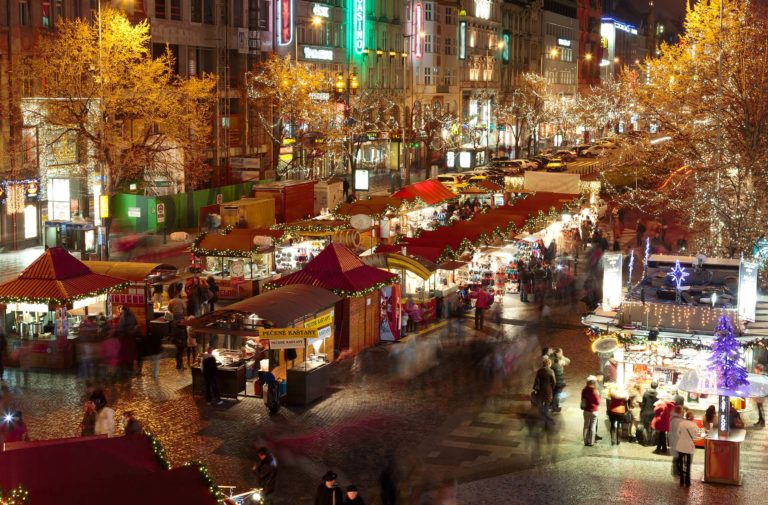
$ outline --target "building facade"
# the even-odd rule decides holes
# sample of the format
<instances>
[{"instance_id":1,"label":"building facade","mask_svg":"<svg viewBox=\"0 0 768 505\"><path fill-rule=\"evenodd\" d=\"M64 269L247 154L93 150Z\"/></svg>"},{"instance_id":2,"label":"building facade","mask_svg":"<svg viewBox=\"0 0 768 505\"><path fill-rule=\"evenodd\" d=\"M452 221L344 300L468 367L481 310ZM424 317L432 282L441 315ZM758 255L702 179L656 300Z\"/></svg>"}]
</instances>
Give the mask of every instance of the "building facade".
<instances>
[{"instance_id":1,"label":"building facade","mask_svg":"<svg viewBox=\"0 0 768 505\"><path fill-rule=\"evenodd\" d=\"M578 80L578 90L580 94L587 93L590 87L599 85L601 81L600 76L600 63L602 59L601 30L602 9L601 0L578 0L577 9L577 14L579 26Z\"/></svg>"}]
</instances>

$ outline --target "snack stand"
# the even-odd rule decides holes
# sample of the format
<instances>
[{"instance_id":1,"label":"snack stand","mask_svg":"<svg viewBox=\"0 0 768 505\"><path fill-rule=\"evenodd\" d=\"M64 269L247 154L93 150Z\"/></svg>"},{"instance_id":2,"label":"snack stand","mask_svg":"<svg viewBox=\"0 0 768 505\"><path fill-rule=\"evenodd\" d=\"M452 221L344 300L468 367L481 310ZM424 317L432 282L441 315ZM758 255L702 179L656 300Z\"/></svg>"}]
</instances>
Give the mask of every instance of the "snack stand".
<instances>
[{"instance_id":1,"label":"snack stand","mask_svg":"<svg viewBox=\"0 0 768 505\"><path fill-rule=\"evenodd\" d=\"M435 223L441 221L445 223L448 217L441 208L442 204L457 198L457 195L436 180L432 179L405 186L391 196L403 201L399 217L399 224L404 236L412 237L417 236L420 230L433 230Z\"/></svg>"},{"instance_id":2,"label":"snack stand","mask_svg":"<svg viewBox=\"0 0 768 505\"><path fill-rule=\"evenodd\" d=\"M18 365L25 369L34 368L71 368L75 362L75 347L79 325L88 314L87 307L97 308L107 314L107 302L109 293L114 290L121 290L128 284L125 280L95 273L61 247L52 247L47 250L21 273L17 279L0 285L0 303L3 307L0 328L8 337L5 362L12 366ZM68 312L75 309L85 309L82 316L73 316Z\"/></svg>"},{"instance_id":3,"label":"snack stand","mask_svg":"<svg viewBox=\"0 0 768 505\"><path fill-rule=\"evenodd\" d=\"M270 370L286 384L289 401L314 401L300 391L325 392L329 380L327 364L334 360L335 306L342 299L326 289L307 285L291 285L277 288L232 304L221 310L187 321L198 336L209 335L211 344L217 344L218 336L223 336L223 346L218 352L223 366L230 357L234 364L237 388L243 385L239 378L241 365L247 378L250 374L248 368L257 364L260 372ZM289 336L290 330L313 329L311 338ZM261 385L257 380L254 389L260 397ZM264 331L282 329L284 333Z\"/></svg>"},{"instance_id":4,"label":"snack stand","mask_svg":"<svg viewBox=\"0 0 768 505\"><path fill-rule=\"evenodd\" d=\"M228 228L222 233L211 232L198 235L192 245L191 252L197 258L202 266L201 277L213 276L219 288L219 298L225 300L239 300L260 292L262 287L277 271L275 242L280 240L283 235L280 231L268 229L248 229Z\"/></svg>"}]
</instances>

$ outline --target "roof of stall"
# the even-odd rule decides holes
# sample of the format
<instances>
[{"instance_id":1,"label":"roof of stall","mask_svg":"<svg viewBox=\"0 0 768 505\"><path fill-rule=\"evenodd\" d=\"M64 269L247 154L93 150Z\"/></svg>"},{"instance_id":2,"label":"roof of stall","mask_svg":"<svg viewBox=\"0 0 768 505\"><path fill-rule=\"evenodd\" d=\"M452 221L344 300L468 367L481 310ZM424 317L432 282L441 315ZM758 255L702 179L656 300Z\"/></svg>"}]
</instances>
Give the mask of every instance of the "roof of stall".
<instances>
[{"instance_id":1,"label":"roof of stall","mask_svg":"<svg viewBox=\"0 0 768 505\"><path fill-rule=\"evenodd\" d=\"M83 264L87 266L93 272L133 282L144 282L152 274L156 272L161 273L168 273L177 274L178 268L172 265L159 263L126 262L106 261L84 261Z\"/></svg>"},{"instance_id":2,"label":"roof of stall","mask_svg":"<svg viewBox=\"0 0 768 505\"><path fill-rule=\"evenodd\" d=\"M456 198L457 195L437 181L433 179L419 182L405 186L391 196L393 197L410 201L421 201L427 206L433 206Z\"/></svg>"},{"instance_id":3,"label":"roof of stall","mask_svg":"<svg viewBox=\"0 0 768 505\"><path fill-rule=\"evenodd\" d=\"M250 228L244 229L238 228L234 228L224 233L201 233L192 244L191 251L198 256L229 257L250 257L252 253L262 248L254 243L254 238L260 236L271 237L274 241L279 241L285 233L284 231L265 228Z\"/></svg>"},{"instance_id":4,"label":"roof of stall","mask_svg":"<svg viewBox=\"0 0 768 505\"><path fill-rule=\"evenodd\" d=\"M62 247L51 247L26 268L15 280L0 285L0 302L7 303L25 302L53 305L63 305L75 300L95 296L114 289L120 289L126 282L125 280L92 272L86 265L74 257Z\"/></svg>"},{"instance_id":5,"label":"roof of stall","mask_svg":"<svg viewBox=\"0 0 768 505\"><path fill-rule=\"evenodd\" d=\"M243 300L230 305L220 311L215 311L212 315L219 313L234 312L250 314L256 314L262 319L269 321L276 327L290 327L297 321L309 315L313 315L334 306L341 298L330 291L320 287L303 284L297 284L277 288Z\"/></svg>"},{"instance_id":6,"label":"roof of stall","mask_svg":"<svg viewBox=\"0 0 768 505\"><path fill-rule=\"evenodd\" d=\"M333 212L334 215L347 218L358 214L362 214L376 217L380 217L390 211L396 213L401 207L403 203L402 199L389 196L378 195L380 196L373 196L367 199L358 200L351 203L341 203Z\"/></svg>"},{"instance_id":7,"label":"roof of stall","mask_svg":"<svg viewBox=\"0 0 768 505\"><path fill-rule=\"evenodd\" d=\"M363 260L347 247L337 243L331 243L301 270L271 282L271 286L304 285L316 286L331 290L342 296L358 295L362 292L379 288L396 279L396 275L366 264Z\"/></svg>"}]
</instances>

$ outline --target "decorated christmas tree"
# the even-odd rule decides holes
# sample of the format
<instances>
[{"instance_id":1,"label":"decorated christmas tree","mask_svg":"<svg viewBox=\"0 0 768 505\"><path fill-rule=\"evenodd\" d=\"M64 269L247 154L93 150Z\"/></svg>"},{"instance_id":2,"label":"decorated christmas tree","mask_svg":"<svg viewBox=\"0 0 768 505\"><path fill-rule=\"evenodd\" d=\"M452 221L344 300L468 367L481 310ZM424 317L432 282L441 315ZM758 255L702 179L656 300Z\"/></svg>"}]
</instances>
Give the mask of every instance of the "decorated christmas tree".
<instances>
[{"instance_id":1,"label":"decorated christmas tree","mask_svg":"<svg viewBox=\"0 0 768 505\"><path fill-rule=\"evenodd\" d=\"M743 396L747 390L748 382L747 377L748 373L743 359L741 346L734 336L731 319L727 316L721 316L715 329L716 337L712 346L712 354L709 367L717 373L719 393L723 395Z\"/></svg>"}]
</instances>

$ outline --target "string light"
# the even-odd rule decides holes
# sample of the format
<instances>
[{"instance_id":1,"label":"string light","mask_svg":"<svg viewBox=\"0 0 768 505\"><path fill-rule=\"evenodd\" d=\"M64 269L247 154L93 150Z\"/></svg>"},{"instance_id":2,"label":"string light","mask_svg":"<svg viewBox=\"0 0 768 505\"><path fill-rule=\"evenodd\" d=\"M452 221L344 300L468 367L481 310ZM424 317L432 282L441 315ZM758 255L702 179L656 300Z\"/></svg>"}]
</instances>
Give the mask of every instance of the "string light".
<instances>
[{"instance_id":1,"label":"string light","mask_svg":"<svg viewBox=\"0 0 768 505\"><path fill-rule=\"evenodd\" d=\"M149 440L151 445L152 450L160 465L164 470L170 470L171 466L170 462L167 457L165 450L163 446L157 437L152 433L148 431L144 431L145 434Z\"/></svg>"},{"instance_id":2,"label":"string light","mask_svg":"<svg viewBox=\"0 0 768 505\"><path fill-rule=\"evenodd\" d=\"M222 492L216 484L209 471L206 465L198 461L191 461L184 464L184 466L193 466L197 468L210 493L219 504L225 504L227 497Z\"/></svg>"},{"instance_id":3,"label":"string light","mask_svg":"<svg viewBox=\"0 0 768 505\"><path fill-rule=\"evenodd\" d=\"M26 489L19 485L13 489L9 492L0 492L0 505L29 505L29 494Z\"/></svg>"}]
</instances>

